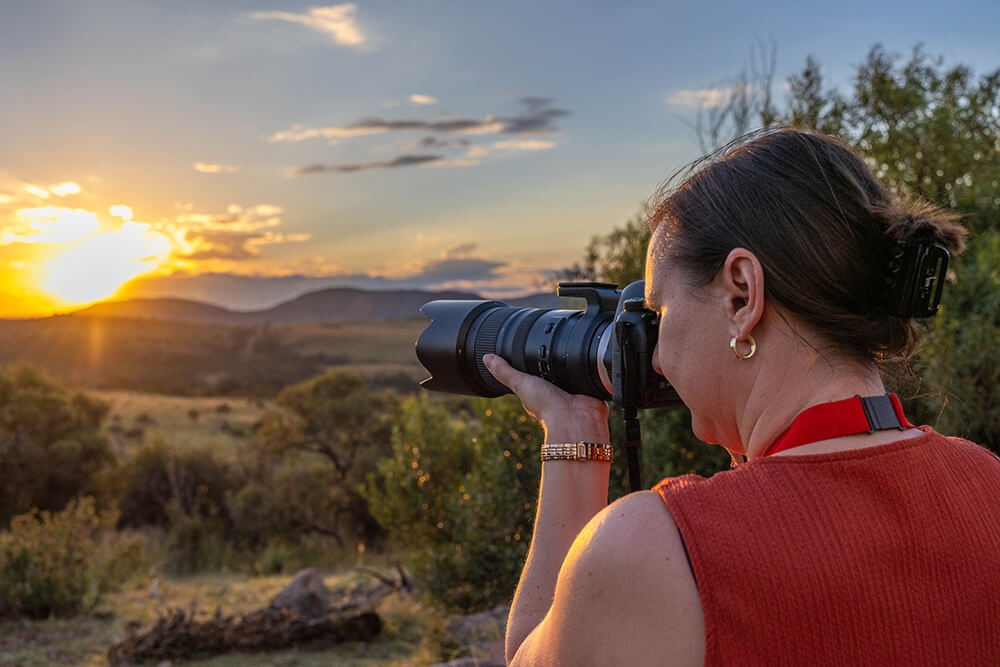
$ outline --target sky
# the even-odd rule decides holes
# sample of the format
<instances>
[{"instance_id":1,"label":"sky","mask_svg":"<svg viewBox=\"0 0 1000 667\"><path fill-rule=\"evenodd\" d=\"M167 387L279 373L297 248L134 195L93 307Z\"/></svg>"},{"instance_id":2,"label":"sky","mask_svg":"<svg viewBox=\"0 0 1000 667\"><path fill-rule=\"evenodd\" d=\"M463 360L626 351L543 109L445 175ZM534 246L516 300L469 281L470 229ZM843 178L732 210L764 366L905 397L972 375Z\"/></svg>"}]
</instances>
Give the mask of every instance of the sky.
<instances>
[{"instance_id":1,"label":"sky","mask_svg":"<svg viewBox=\"0 0 1000 667\"><path fill-rule=\"evenodd\" d=\"M710 105L746 64L754 45L775 44L777 101L783 100L786 79L814 55L828 84L847 91L854 69L876 42L905 55L918 43L948 64L968 64L977 75L1000 69L1000 1L977 2L667 2L568 2L388 1L325 5L279 0L0 0L0 317L46 316L105 298L167 296L195 299L243 310L262 308L322 287L461 289L499 298L552 288L555 273L580 259L589 240L633 218L665 178L701 153L692 127L699 105Z\"/></svg>"}]
</instances>

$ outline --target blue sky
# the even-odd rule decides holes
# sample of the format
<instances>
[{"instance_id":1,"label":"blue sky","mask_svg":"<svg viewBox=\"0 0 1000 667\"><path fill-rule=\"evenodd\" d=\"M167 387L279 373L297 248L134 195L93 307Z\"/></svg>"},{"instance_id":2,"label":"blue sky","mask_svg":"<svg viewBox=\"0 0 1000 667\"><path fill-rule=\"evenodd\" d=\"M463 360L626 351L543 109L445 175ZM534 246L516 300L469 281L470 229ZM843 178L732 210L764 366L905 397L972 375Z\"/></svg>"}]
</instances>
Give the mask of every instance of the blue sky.
<instances>
[{"instance_id":1,"label":"blue sky","mask_svg":"<svg viewBox=\"0 0 1000 667\"><path fill-rule=\"evenodd\" d=\"M124 279L135 278L120 294L187 296L249 309L325 285L459 287L494 295L532 291L546 276L580 258L589 238L631 218L664 177L700 152L690 127L696 111L683 101L733 79L758 40L773 40L777 47L777 88L813 54L829 83L847 89L854 68L876 42L906 54L919 41L948 64L967 63L979 74L1000 68L1000 2L691 3L657 2L362 2L334 5L301 2L38 0L4 3L0 12L0 288L10 312L53 309L108 296Z\"/></svg>"}]
</instances>

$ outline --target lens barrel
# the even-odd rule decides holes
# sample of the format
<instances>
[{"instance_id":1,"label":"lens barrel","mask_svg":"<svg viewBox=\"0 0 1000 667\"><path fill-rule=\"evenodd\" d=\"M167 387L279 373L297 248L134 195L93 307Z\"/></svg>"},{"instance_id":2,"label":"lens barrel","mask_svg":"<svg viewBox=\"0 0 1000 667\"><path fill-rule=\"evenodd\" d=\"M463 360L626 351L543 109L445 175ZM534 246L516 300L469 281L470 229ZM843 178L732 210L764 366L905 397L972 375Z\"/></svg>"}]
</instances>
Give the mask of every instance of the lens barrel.
<instances>
[{"instance_id":1,"label":"lens barrel","mask_svg":"<svg viewBox=\"0 0 1000 667\"><path fill-rule=\"evenodd\" d=\"M420 384L427 389L454 393L493 397L512 392L490 375L481 358L488 353L499 354L518 370L544 378L567 392L587 395L604 400L612 399L611 374L611 328L619 293L615 285L603 283L565 283L560 285L559 295L587 298L587 310L519 308L497 301L433 301L420 308L432 321L415 343L418 359L432 375Z\"/></svg>"}]
</instances>

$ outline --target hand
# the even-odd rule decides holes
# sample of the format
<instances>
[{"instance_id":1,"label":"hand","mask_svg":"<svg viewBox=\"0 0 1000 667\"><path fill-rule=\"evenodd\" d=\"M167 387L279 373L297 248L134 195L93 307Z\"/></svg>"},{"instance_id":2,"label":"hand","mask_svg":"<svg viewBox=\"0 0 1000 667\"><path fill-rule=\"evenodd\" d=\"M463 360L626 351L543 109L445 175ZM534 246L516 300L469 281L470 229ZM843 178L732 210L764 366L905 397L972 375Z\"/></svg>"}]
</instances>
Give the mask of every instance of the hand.
<instances>
[{"instance_id":1,"label":"hand","mask_svg":"<svg viewBox=\"0 0 1000 667\"><path fill-rule=\"evenodd\" d=\"M611 443L607 422L609 409L605 402L589 396L569 394L541 378L516 370L498 355L488 354L483 357L484 363L493 376L517 395L527 413L542 424L546 443L586 442Z\"/></svg>"}]
</instances>

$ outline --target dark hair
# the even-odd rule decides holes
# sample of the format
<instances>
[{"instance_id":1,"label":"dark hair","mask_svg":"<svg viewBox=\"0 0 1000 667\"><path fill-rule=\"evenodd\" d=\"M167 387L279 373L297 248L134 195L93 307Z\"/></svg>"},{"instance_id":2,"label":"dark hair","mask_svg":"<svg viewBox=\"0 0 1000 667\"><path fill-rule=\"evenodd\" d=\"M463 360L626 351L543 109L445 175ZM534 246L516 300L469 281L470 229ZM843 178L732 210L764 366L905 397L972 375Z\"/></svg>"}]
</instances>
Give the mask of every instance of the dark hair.
<instances>
[{"instance_id":1,"label":"dark hair","mask_svg":"<svg viewBox=\"0 0 1000 667\"><path fill-rule=\"evenodd\" d=\"M926 241L943 246L953 254L961 251L966 230L958 224L959 215L921 201L905 202L893 196L877 179L865 163L843 140L809 130L782 128L749 134L702 158L672 177L658 192L650 209L650 226L668 225L669 256L678 261L693 286L704 286L714 279L732 248L744 247L756 254L764 269L766 298L798 318L827 339L829 344L866 363L907 357L915 350L921 330L913 320L889 315L882 291L889 270L890 252L898 242Z\"/></svg>"}]
</instances>

